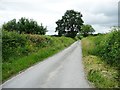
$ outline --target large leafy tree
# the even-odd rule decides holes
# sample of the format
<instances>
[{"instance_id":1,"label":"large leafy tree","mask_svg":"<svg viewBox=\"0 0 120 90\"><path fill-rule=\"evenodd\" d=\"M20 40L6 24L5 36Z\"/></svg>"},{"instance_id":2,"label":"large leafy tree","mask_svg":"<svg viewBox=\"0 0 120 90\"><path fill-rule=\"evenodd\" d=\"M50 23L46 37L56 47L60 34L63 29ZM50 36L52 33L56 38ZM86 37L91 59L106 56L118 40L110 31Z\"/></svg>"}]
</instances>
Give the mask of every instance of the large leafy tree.
<instances>
[{"instance_id":1,"label":"large leafy tree","mask_svg":"<svg viewBox=\"0 0 120 90\"><path fill-rule=\"evenodd\" d=\"M6 22L8 23L3 24L3 27L2 28L8 31L16 31L20 33L33 34L38 34L43 35L47 32L47 28L42 25L43 24L39 25L38 26L37 22L31 19L30 20L22 17L21 20L20 18L18 22L16 22L16 19L14 19L10 21Z\"/></svg>"},{"instance_id":2,"label":"large leafy tree","mask_svg":"<svg viewBox=\"0 0 120 90\"><path fill-rule=\"evenodd\" d=\"M96 31L94 29L91 25L87 24L86 25L82 25L80 33L85 37L93 33L94 32Z\"/></svg>"},{"instance_id":3,"label":"large leafy tree","mask_svg":"<svg viewBox=\"0 0 120 90\"><path fill-rule=\"evenodd\" d=\"M58 31L58 35L61 36L63 35L74 38L77 34L77 33L81 31L81 26L83 25L83 21L81 17L82 17L82 14L79 12L72 10L67 10L64 15L63 17L62 15L62 19L60 19L55 23L57 24L56 31Z\"/></svg>"}]
</instances>

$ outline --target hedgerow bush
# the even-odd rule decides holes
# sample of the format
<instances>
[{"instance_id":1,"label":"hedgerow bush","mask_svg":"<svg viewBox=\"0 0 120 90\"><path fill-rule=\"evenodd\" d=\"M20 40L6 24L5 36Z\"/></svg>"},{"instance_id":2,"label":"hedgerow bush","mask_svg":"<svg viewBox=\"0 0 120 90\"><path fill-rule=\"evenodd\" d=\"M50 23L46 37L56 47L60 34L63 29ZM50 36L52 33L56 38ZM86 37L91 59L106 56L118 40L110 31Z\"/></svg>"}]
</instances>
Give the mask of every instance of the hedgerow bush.
<instances>
[{"instance_id":1,"label":"hedgerow bush","mask_svg":"<svg viewBox=\"0 0 120 90\"><path fill-rule=\"evenodd\" d=\"M31 54L31 53L38 52L38 50L40 50L42 48L47 47L45 48L50 47L54 47L55 50L60 49L66 47L75 41L71 38L63 37L54 37L43 35L27 34L20 34L16 32L10 32L3 30L2 41L2 58L3 62L11 62L11 61L19 59L21 57L27 56Z\"/></svg>"},{"instance_id":2,"label":"hedgerow bush","mask_svg":"<svg viewBox=\"0 0 120 90\"><path fill-rule=\"evenodd\" d=\"M109 64L115 66L120 67L120 30L114 30L109 33L105 35L99 35L95 37L92 38L92 40L95 44L94 50L93 48L90 52L90 53L96 55L97 55L103 58L104 60L105 61Z\"/></svg>"},{"instance_id":3,"label":"hedgerow bush","mask_svg":"<svg viewBox=\"0 0 120 90\"><path fill-rule=\"evenodd\" d=\"M3 62L5 61L9 61L11 59L16 59L18 57L28 55L33 52L37 51L39 47L40 48L45 47L45 42L46 44L47 39L46 39L41 36L37 35L23 34L19 34L16 32L10 32L3 30L2 41L2 54Z\"/></svg>"},{"instance_id":4,"label":"hedgerow bush","mask_svg":"<svg viewBox=\"0 0 120 90\"><path fill-rule=\"evenodd\" d=\"M94 85L98 88L113 88L120 87L120 76L119 72L120 68L120 54L119 56L120 50L120 41L119 34L120 36L120 31L116 30L111 32L110 32L106 34L103 34L95 36L90 36L82 39L82 45L83 59L83 63L84 63L87 76L88 80Z\"/></svg>"},{"instance_id":5,"label":"hedgerow bush","mask_svg":"<svg viewBox=\"0 0 120 90\"><path fill-rule=\"evenodd\" d=\"M14 55L18 55L16 54L20 55L21 53L20 54L20 49L18 48L23 47L25 47L25 45L27 42L27 40L25 36L18 35L17 33L13 32L13 33L5 31L3 31L2 40L2 54L3 62L8 60L8 59ZM21 51L22 53L22 50Z\"/></svg>"}]
</instances>

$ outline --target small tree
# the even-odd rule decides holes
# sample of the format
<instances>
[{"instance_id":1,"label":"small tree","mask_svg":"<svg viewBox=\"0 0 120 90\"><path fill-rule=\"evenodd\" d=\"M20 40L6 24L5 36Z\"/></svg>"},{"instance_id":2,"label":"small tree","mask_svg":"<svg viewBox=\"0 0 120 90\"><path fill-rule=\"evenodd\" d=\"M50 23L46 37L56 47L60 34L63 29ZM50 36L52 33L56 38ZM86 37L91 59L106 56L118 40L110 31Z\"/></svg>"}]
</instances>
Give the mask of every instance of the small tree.
<instances>
[{"instance_id":1,"label":"small tree","mask_svg":"<svg viewBox=\"0 0 120 90\"><path fill-rule=\"evenodd\" d=\"M81 28L81 29L80 33L85 37L93 33L94 32L95 32L94 28L90 25L86 24L88 25L83 25Z\"/></svg>"},{"instance_id":2,"label":"small tree","mask_svg":"<svg viewBox=\"0 0 120 90\"><path fill-rule=\"evenodd\" d=\"M12 31L17 29L16 20L17 19L12 19L14 20L8 21L8 22L3 24L2 28L9 31Z\"/></svg>"},{"instance_id":3,"label":"small tree","mask_svg":"<svg viewBox=\"0 0 120 90\"><path fill-rule=\"evenodd\" d=\"M81 13L73 10L67 10L65 14L64 13L64 17L63 15L61 20L60 18L56 23L57 24L56 31L58 31L58 35L61 36L63 35L74 38L81 29L80 29L83 24L83 20L81 19L82 15Z\"/></svg>"}]
</instances>

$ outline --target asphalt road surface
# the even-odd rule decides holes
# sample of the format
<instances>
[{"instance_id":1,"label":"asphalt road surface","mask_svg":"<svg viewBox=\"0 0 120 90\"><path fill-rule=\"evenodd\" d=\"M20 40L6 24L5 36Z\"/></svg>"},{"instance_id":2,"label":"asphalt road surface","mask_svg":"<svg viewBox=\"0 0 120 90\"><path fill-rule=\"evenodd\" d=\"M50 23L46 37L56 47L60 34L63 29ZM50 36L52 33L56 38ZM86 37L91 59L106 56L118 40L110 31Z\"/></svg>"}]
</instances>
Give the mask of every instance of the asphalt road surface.
<instances>
[{"instance_id":1,"label":"asphalt road surface","mask_svg":"<svg viewBox=\"0 0 120 90\"><path fill-rule=\"evenodd\" d=\"M79 41L77 41L69 47L53 56L33 66L29 68L23 72L17 75L4 83L3 82L2 88L90 88L90 87L85 77L82 61L81 44L81 42Z\"/></svg>"}]
</instances>

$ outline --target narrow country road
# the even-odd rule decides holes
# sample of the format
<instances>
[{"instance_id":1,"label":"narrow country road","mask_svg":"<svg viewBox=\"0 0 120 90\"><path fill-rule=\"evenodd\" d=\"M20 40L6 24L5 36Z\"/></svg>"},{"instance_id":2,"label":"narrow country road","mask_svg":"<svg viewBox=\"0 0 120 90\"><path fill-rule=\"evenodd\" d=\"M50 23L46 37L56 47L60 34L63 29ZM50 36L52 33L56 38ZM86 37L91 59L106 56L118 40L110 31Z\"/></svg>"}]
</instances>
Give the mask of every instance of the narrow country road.
<instances>
[{"instance_id":1,"label":"narrow country road","mask_svg":"<svg viewBox=\"0 0 120 90\"><path fill-rule=\"evenodd\" d=\"M77 41L69 47L57 54L37 64L33 66L21 73L9 80L4 83L3 82L2 88L90 88L90 87L86 79L85 78L83 66L82 61L81 44L81 42L79 41Z\"/></svg>"}]
</instances>

